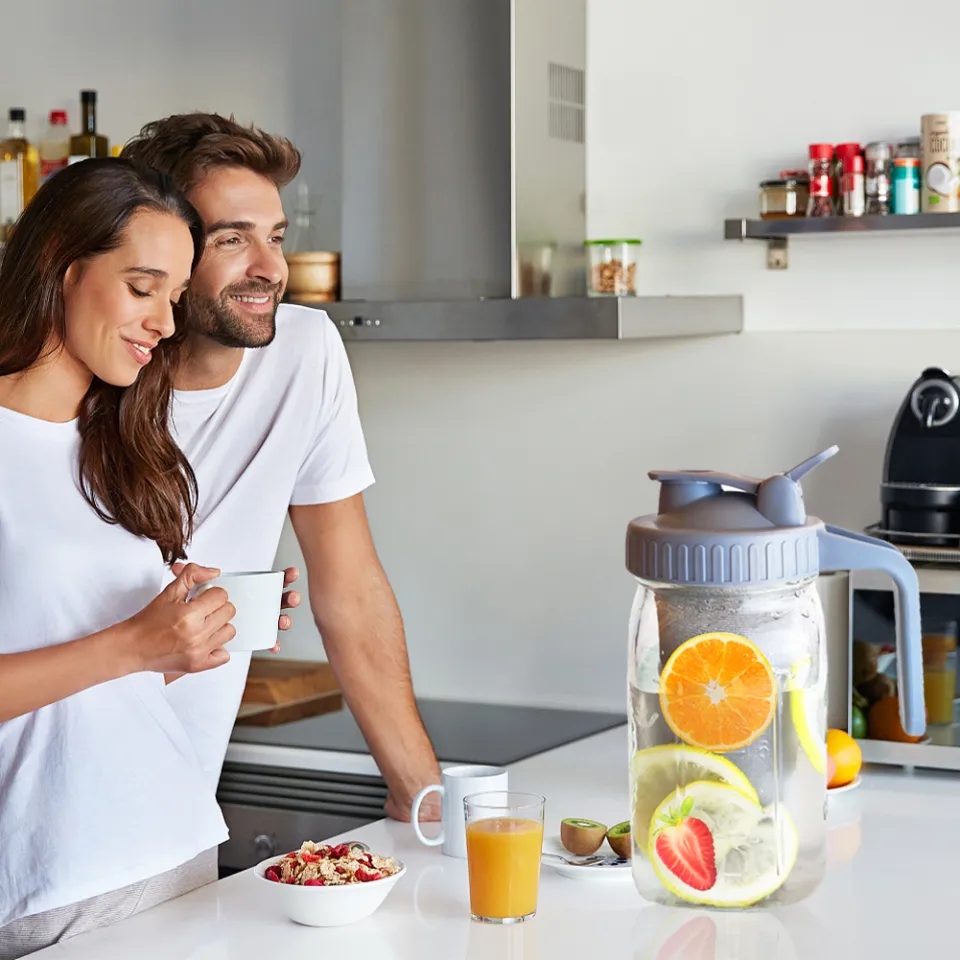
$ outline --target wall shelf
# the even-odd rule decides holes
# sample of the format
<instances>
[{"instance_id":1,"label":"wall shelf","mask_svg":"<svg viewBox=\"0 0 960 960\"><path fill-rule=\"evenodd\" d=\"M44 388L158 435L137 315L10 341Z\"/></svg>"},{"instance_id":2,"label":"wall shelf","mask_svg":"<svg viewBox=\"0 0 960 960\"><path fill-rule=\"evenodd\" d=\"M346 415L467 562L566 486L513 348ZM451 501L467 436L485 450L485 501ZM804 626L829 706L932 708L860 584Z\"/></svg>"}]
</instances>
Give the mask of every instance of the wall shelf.
<instances>
[{"instance_id":1,"label":"wall shelf","mask_svg":"<svg viewBox=\"0 0 960 960\"><path fill-rule=\"evenodd\" d=\"M724 240L766 240L768 247L767 265L769 269L786 269L788 265L788 238L825 235L859 235L874 233L899 233L951 229L960 230L960 213L927 214L852 217L761 219L727 219L724 224Z\"/></svg>"},{"instance_id":2,"label":"wall shelf","mask_svg":"<svg viewBox=\"0 0 960 960\"><path fill-rule=\"evenodd\" d=\"M598 298L580 297L530 298L416 302L394 301L342 301L314 305L328 313L346 341L497 341L532 340L631 340L719 335L743 331L743 298L738 295L724 296L703 296Z\"/></svg>"}]
</instances>

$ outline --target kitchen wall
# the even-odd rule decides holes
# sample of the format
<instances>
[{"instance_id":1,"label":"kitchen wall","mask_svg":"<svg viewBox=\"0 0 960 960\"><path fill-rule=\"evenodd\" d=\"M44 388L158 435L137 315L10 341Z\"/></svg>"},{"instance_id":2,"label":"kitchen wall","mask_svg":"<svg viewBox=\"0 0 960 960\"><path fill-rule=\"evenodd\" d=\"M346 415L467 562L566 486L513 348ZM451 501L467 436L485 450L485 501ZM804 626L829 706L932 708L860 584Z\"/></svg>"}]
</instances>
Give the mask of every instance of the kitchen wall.
<instances>
[{"instance_id":1,"label":"kitchen wall","mask_svg":"<svg viewBox=\"0 0 960 960\"><path fill-rule=\"evenodd\" d=\"M784 469L833 441L842 454L808 479L810 509L835 522L860 527L879 518L878 487L886 436L900 400L924 364L960 367L959 236L814 240L792 243L787 273L765 271L763 245L721 243L723 217L755 213L758 180L804 163L807 143L918 134L920 113L960 107L960 89L951 46L930 44L929 24L948 37L960 28L960 9L941 0L922 17L908 17L890 0L836 0L819 36L795 6L748 0L731 5L699 0L662 4L590 0L588 68L588 197L591 234L643 236L642 282L645 293L744 293L748 330L742 337L638 344L353 345L350 350L378 484L367 497L375 535L405 614L415 681L421 694L622 709L631 582L623 567L623 534L629 518L656 506L648 468L701 466L762 473ZM298 635L284 646L292 656L313 648L302 617ZM280 559L295 557L287 541Z\"/></svg>"},{"instance_id":2,"label":"kitchen wall","mask_svg":"<svg viewBox=\"0 0 960 960\"><path fill-rule=\"evenodd\" d=\"M857 528L876 519L884 442L898 403L915 375L929 362L960 367L960 325L956 311L960 236L842 239L793 243L787 273L766 272L762 245L721 243L723 217L755 212L757 182L777 170L802 164L809 141L894 137L917 132L921 112L960 106L960 92L950 48L929 43L929 22L945 37L958 32L960 9L936 0L932 17L905 17L892 0L836 0L822 42L794 7L754 0L725 5L699 0L654 5L622 0L589 0L588 183L590 232L643 236L642 285L645 293L744 293L749 331L739 337L639 344L357 344L350 347L377 484L367 497L375 537L404 612L416 687L422 695L622 709L631 582L622 565L626 521L655 507L656 492L645 472L654 467L704 466L762 473L783 469L835 441L842 454L808 479L808 501L814 513ZM146 119L195 108L216 109L293 136L305 151L304 176L329 196L321 211L326 234L338 238L339 92L338 3L334 0L164 0L93 0L27 5L0 0L2 23L16 24L19 40L7 45L0 74L4 102L26 106L33 121L53 107L67 107L76 127L80 86L101 92L101 125L115 141L128 138ZM309 617L302 614L283 648L286 656L323 655ZM277 562L299 560L288 529Z\"/></svg>"},{"instance_id":3,"label":"kitchen wall","mask_svg":"<svg viewBox=\"0 0 960 960\"><path fill-rule=\"evenodd\" d=\"M0 75L0 122L5 132L7 106L25 106L30 139L39 140L51 109L67 109L71 133L80 130L79 90L86 87L99 91L98 124L112 144L125 142L146 122L174 113L204 110L220 112L292 137L304 151L301 179L323 196L319 212L321 235L334 247L340 237L340 0L161 0L51 0L36 4L0 0L0 17L5 39Z\"/></svg>"}]
</instances>

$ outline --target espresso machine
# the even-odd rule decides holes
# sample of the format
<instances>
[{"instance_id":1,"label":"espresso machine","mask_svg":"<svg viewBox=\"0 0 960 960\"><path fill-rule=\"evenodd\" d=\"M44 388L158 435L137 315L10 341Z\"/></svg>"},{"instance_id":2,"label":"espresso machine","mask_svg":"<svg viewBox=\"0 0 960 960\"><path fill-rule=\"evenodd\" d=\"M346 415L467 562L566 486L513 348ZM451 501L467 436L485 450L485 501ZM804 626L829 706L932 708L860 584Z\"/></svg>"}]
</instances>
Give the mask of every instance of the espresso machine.
<instances>
[{"instance_id":1,"label":"espresso machine","mask_svg":"<svg viewBox=\"0 0 960 960\"><path fill-rule=\"evenodd\" d=\"M872 532L895 544L918 548L960 548L960 377L954 377L942 368L930 367L914 382L900 407L887 443L881 492L882 521Z\"/></svg>"}]
</instances>

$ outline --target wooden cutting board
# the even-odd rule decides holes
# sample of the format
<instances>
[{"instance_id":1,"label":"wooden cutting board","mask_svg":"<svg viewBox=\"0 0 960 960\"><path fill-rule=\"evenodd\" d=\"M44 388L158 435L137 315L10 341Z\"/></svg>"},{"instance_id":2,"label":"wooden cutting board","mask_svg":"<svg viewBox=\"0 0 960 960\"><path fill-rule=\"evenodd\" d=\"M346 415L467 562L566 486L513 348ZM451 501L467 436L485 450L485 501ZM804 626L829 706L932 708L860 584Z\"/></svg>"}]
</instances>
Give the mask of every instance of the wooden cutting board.
<instances>
[{"instance_id":1,"label":"wooden cutting board","mask_svg":"<svg viewBox=\"0 0 960 960\"><path fill-rule=\"evenodd\" d=\"M323 662L252 658L251 664L236 723L240 725L269 726L342 710L342 695L330 665Z\"/></svg>"}]
</instances>

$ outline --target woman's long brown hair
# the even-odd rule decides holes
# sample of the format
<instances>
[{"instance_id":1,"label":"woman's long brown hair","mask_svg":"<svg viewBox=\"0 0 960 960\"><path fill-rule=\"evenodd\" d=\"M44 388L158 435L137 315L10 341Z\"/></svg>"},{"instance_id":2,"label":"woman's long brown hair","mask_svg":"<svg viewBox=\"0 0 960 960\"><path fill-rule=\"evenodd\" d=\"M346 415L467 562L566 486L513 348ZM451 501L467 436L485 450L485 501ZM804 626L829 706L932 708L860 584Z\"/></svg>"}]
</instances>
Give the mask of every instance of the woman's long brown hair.
<instances>
[{"instance_id":1,"label":"woman's long brown hair","mask_svg":"<svg viewBox=\"0 0 960 960\"><path fill-rule=\"evenodd\" d=\"M135 213L148 209L176 216L189 227L194 243L194 268L203 252L203 227L198 215L168 177L121 159L87 159L56 174L40 188L10 232L0 264L0 377L25 371L65 343L64 277L70 265L116 248L123 244L126 226ZM84 496L101 518L157 543L167 564L183 557L192 532L197 490L193 471L171 436L168 419L173 375L184 334L179 322L177 332L154 349L152 359L132 385L123 389L94 378L79 408L79 483Z\"/></svg>"}]
</instances>

